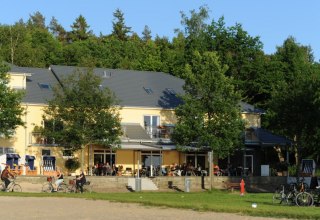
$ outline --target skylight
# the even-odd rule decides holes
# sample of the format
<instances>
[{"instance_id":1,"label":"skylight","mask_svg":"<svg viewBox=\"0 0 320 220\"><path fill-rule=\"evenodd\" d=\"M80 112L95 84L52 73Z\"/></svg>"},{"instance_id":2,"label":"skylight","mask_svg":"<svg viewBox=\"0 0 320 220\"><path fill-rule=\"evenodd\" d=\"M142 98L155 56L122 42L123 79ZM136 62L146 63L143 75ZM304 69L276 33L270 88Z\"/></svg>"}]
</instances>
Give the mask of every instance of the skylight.
<instances>
[{"instance_id":1,"label":"skylight","mask_svg":"<svg viewBox=\"0 0 320 220\"><path fill-rule=\"evenodd\" d=\"M47 90L51 89L51 86L49 84L43 83L38 83L38 84L41 89L46 89Z\"/></svg>"},{"instance_id":2,"label":"skylight","mask_svg":"<svg viewBox=\"0 0 320 220\"><path fill-rule=\"evenodd\" d=\"M153 92L153 90L151 88L147 87L143 87L143 88L146 92L148 94L152 94Z\"/></svg>"}]
</instances>

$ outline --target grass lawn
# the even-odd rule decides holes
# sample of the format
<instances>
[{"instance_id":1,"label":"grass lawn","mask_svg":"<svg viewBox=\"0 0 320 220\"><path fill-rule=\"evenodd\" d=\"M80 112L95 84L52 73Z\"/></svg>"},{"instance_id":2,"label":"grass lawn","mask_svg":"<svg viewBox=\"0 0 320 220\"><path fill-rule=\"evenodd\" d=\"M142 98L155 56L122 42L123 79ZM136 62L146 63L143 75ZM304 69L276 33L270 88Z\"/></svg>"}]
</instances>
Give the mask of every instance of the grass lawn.
<instances>
[{"instance_id":1,"label":"grass lawn","mask_svg":"<svg viewBox=\"0 0 320 220\"><path fill-rule=\"evenodd\" d=\"M282 218L305 219L320 219L320 207L302 207L274 204L272 202L272 194L268 193L248 193L241 197L238 192L234 192L216 191L192 193L172 192L145 192L123 193L102 193L80 194L75 194L53 193L49 194L45 193L5 193L1 192L0 196L19 196L42 197L46 197L50 196L55 197L65 197L82 198L113 201L120 202L139 203L150 206L159 206L194 210L199 211L211 211L218 212L237 213L243 215ZM252 203L257 203L257 208L252 208Z\"/></svg>"}]
</instances>

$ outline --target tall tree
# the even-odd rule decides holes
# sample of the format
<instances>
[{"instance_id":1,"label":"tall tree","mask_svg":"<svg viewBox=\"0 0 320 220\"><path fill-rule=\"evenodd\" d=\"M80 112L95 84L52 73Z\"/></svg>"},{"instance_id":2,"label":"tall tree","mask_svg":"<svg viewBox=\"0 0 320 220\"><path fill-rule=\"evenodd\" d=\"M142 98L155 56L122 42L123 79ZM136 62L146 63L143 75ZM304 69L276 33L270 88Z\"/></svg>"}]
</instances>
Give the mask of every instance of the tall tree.
<instances>
[{"instance_id":1,"label":"tall tree","mask_svg":"<svg viewBox=\"0 0 320 220\"><path fill-rule=\"evenodd\" d=\"M24 110L21 106L21 101L24 93L11 89L9 86L9 79L8 72L10 68L4 63L0 61L0 135L6 137L10 137L14 134L15 130L18 126L23 126L24 124L22 117Z\"/></svg>"},{"instance_id":2,"label":"tall tree","mask_svg":"<svg viewBox=\"0 0 320 220\"><path fill-rule=\"evenodd\" d=\"M120 40L127 40L129 36L128 35L130 32L131 34L131 27L126 26L125 21L124 15L122 11L120 9L116 9L116 10L113 14L114 18L112 23L113 25L112 36L114 36Z\"/></svg>"},{"instance_id":3,"label":"tall tree","mask_svg":"<svg viewBox=\"0 0 320 220\"><path fill-rule=\"evenodd\" d=\"M54 17L52 17L52 18L49 25L49 29L54 36L61 42L65 42L67 39L67 32L63 27L62 25L58 23L57 19Z\"/></svg>"},{"instance_id":4,"label":"tall tree","mask_svg":"<svg viewBox=\"0 0 320 220\"><path fill-rule=\"evenodd\" d=\"M46 26L45 21L45 17L38 11L36 12L32 15L30 15L30 17L28 21L27 20L27 24L28 28L32 28L47 29Z\"/></svg>"},{"instance_id":5,"label":"tall tree","mask_svg":"<svg viewBox=\"0 0 320 220\"><path fill-rule=\"evenodd\" d=\"M149 40L151 40L152 36L151 35L151 29L146 25L144 28L143 32L142 33L142 38L144 42L145 40L145 42Z\"/></svg>"},{"instance_id":6,"label":"tall tree","mask_svg":"<svg viewBox=\"0 0 320 220\"><path fill-rule=\"evenodd\" d=\"M201 56L199 52L195 52L191 65L187 66L184 78L186 79L184 88L186 93L183 97L184 104L180 105L176 110L177 122L173 135L173 141L182 146L188 146L193 145L197 147L209 147L219 158L223 158L233 151L234 147L239 147L244 124L241 118L241 113L239 104L240 100L240 95L234 89L231 79L225 76L225 72L227 71L227 67L220 64L218 57L215 52L206 52Z\"/></svg>"},{"instance_id":7,"label":"tall tree","mask_svg":"<svg viewBox=\"0 0 320 220\"><path fill-rule=\"evenodd\" d=\"M46 137L54 138L56 143L72 151L82 150L82 165L84 160L83 153L83 149L91 144L98 144L107 147L118 147L120 143L121 128L118 108L116 107L117 101L115 97L108 88L102 88L101 83L101 78L93 74L92 70L79 70L62 81L62 85L55 86L53 99L49 101L49 105L44 111L44 119L52 122L56 126L46 126L44 133Z\"/></svg>"},{"instance_id":8,"label":"tall tree","mask_svg":"<svg viewBox=\"0 0 320 220\"><path fill-rule=\"evenodd\" d=\"M91 27L87 24L87 23L86 19L81 15L79 15L79 16L71 26L72 29L70 33L70 39L73 41L80 41L88 39L92 34L92 31L88 29Z\"/></svg>"},{"instance_id":9,"label":"tall tree","mask_svg":"<svg viewBox=\"0 0 320 220\"><path fill-rule=\"evenodd\" d=\"M279 76L276 88L272 93L272 98L269 105L269 113L265 121L267 126L281 134L286 136L295 141L296 150L303 148L302 155L307 156L313 155L319 151L315 150L320 138L319 133L320 128L319 119L319 94L320 70L318 65L314 64L312 52L309 47L298 44L292 36L284 41L282 46L278 47L276 52L272 57L272 63L278 67L274 68ZM296 163L299 163L299 155L296 153Z\"/></svg>"}]
</instances>

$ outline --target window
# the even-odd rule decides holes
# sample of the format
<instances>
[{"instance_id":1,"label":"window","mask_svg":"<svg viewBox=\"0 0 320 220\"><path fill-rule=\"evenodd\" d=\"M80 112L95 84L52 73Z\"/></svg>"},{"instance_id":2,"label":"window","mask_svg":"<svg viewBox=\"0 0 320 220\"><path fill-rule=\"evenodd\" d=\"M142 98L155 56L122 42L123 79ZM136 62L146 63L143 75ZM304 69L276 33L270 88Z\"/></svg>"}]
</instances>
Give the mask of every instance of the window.
<instances>
[{"instance_id":1,"label":"window","mask_svg":"<svg viewBox=\"0 0 320 220\"><path fill-rule=\"evenodd\" d=\"M73 154L71 150L63 150L63 156L67 156L68 157L73 156Z\"/></svg>"},{"instance_id":2,"label":"window","mask_svg":"<svg viewBox=\"0 0 320 220\"><path fill-rule=\"evenodd\" d=\"M160 129L158 128L160 124L160 116L154 115L145 115L144 118L144 123L145 129L150 136L151 138L155 138L159 137L160 133Z\"/></svg>"},{"instance_id":3,"label":"window","mask_svg":"<svg viewBox=\"0 0 320 220\"><path fill-rule=\"evenodd\" d=\"M50 150L44 149L42 149L42 156L50 156L51 154Z\"/></svg>"},{"instance_id":4,"label":"window","mask_svg":"<svg viewBox=\"0 0 320 220\"><path fill-rule=\"evenodd\" d=\"M4 148L4 153L14 153L14 151L15 153L14 148Z\"/></svg>"},{"instance_id":5,"label":"window","mask_svg":"<svg viewBox=\"0 0 320 220\"><path fill-rule=\"evenodd\" d=\"M38 84L41 89L46 89L47 90L51 89L51 86L49 84L43 83L38 83Z\"/></svg>"},{"instance_id":6,"label":"window","mask_svg":"<svg viewBox=\"0 0 320 220\"><path fill-rule=\"evenodd\" d=\"M148 94L153 94L153 90L151 88L147 87L143 87L143 88L146 92Z\"/></svg>"}]
</instances>

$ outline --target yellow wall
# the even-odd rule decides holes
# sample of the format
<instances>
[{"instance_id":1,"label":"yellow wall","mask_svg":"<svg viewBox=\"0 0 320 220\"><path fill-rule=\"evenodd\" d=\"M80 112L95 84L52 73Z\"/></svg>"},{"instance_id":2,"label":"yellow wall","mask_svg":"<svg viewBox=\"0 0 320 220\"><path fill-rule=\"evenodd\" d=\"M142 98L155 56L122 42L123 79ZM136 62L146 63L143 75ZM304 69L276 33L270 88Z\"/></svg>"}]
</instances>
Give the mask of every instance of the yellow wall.
<instances>
[{"instance_id":1,"label":"yellow wall","mask_svg":"<svg viewBox=\"0 0 320 220\"><path fill-rule=\"evenodd\" d=\"M26 88L26 76L31 74L12 73L10 74L9 75L10 79L9 77L10 82L9 85L11 88L24 89Z\"/></svg>"},{"instance_id":2,"label":"yellow wall","mask_svg":"<svg viewBox=\"0 0 320 220\"><path fill-rule=\"evenodd\" d=\"M244 119L246 123L245 126L247 128L252 127L256 127L260 128L261 126L261 119L260 114L254 114L244 113L243 115L242 113L242 118Z\"/></svg>"},{"instance_id":3,"label":"yellow wall","mask_svg":"<svg viewBox=\"0 0 320 220\"><path fill-rule=\"evenodd\" d=\"M144 126L144 116L147 115L155 115L160 116L160 124L174 124L176 123L176 119L173 110L165 110L158 108L159 109L153 108L144 108L140 107L134 108L125 107L120 110L120 114L122 123L139 123L143 128Z\"/></svg>"}]
</instances>

